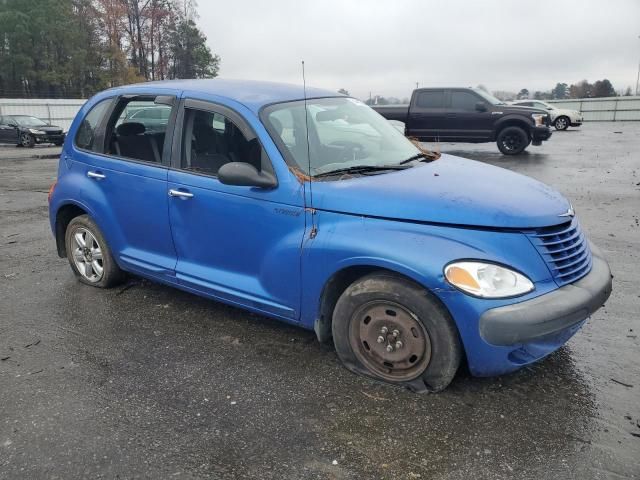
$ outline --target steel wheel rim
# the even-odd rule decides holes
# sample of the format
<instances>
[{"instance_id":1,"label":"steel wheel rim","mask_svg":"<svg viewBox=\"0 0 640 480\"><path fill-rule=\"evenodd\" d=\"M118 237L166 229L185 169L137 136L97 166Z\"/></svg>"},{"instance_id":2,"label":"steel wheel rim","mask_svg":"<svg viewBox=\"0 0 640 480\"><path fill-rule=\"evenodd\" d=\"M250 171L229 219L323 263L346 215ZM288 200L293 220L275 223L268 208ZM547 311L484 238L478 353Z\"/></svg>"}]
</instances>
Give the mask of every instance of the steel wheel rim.
<instances>
[{"instance_id":1,"label":"steel wheel rim","mask_svg":"<svg viewBox=\"0 0 640 480\"><path fill-rule=\"evenodd\" d=\"M502 143L505 149L509 151L515 151L521 146L522 140L520 136L515 134L507 134L503 139Z\"/></svg>"},{"instance_id":2,"label":"steel wheel rim","mask_svg":"<svg viewBox=\"0 0 640 480\"><path fill-rule=\"evenodd\" d=\"M431 359L431 343L430 338L424 326L413 313L406 308L394 302L381 300L369 302L360 307L353 315L350 323L349 336L349 341L353 351L359 361L371 371L383 379L394 382L411 380L421 375L427 367Z\"/></svg>"},{"instance_id":3,"label":"steel wheel rim","mask_svg":"<svg viewBox=\"0 0 640 480\"><path fill-rule=\"evenodd\" d=\"M30 138L29 134L25 133L23 133L21 137L21 142L23 146L28 146L30 143Z\"/></svg>"},{"instance_id":4,"label":"steel wheel rim","mask_svg":"<svg viewBox=\"0 0 640 480\"><path fill-rule=\"evenodd\" d=\"M93 234L87 228L76 228L72 233L72 257L75 265L81 276L90 282L95 283L100 281L104 275L104 268L102 248Z\"/></svg>"}]
</instances>

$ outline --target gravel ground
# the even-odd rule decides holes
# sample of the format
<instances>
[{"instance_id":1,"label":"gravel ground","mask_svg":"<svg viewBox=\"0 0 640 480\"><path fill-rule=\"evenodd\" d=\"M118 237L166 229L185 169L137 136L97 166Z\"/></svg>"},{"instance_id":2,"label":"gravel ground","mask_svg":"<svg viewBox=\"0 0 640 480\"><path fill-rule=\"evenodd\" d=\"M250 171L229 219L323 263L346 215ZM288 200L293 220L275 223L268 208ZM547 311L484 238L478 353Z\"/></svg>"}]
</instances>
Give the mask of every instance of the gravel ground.
<instances>
[{"instance_id":1,"label":"gravel ground","mask_svg":"<svg viewBox=\"0 0 640 480\"><path fill-rule=\"evenodd\" d=\"M442 144L441 150L513 169L549 183L572 199L585 230L607 256L615 276L612 298L565 347L542 362L508 376L475 380L462 371L448 390L437 395L419 395L354 376L341 367L332 348L317 344L314 334L170 288L135 278L123 287L103 292L76 282L65 259L58 259L48 224L46 193L56 174L56 159L15 158L15 149L0 148L0 479L63 478L369 479L558 478L640 478L640 224L640 123L587 123L584 128L555 133L550 141L514 159L501 156L494 145Z\"/></svg>"}]
</instances>

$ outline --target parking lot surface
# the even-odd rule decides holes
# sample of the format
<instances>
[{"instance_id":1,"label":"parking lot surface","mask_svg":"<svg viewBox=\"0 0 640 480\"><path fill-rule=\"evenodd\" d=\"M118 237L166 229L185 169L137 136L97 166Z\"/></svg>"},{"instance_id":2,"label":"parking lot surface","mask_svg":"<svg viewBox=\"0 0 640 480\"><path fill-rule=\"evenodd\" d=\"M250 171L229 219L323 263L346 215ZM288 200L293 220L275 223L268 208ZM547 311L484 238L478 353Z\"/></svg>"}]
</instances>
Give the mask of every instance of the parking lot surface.
<instances>
[{"instance_id":1,"label":"parking lot surface","mask_svg":"<svg viewBox=\"0 0 640 480\"><path fill-rule=\"evenodd\" d=\"M640 478L640 123L587 123L583 128L554 133L550 141L512 158L501 156L494 145L440 144L442 151L519 171L554 186L572 200L585 231L604 252L615 276L613 293L608 302L566 346L542 362L505 377L478 380L461 371L449 389L439 394L419 395L357 377L342 368L332 347L317 344L314 334L164 286L134 278L120 288L104 291L81 285L74 278L66 260L57 257L48 222L47 191L56 176L56 159L19 158L0 148L0 479L39 478L317 479L610 478Z\"/></svg>"}]
</instances>

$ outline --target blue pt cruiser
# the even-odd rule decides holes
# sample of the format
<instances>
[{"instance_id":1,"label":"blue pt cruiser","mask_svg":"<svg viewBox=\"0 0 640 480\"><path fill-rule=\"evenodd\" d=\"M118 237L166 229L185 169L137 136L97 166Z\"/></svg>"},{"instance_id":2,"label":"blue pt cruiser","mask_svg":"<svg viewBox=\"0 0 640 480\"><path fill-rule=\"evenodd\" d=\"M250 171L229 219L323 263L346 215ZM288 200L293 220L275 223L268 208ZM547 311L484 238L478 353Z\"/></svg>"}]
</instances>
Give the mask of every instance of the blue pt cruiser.
<instances>
[{"instance_id":1,"label":"blue pt cruiser","mask_svg":"<svg viewBox=\"0 0 640 480\"><path fill-rule=\"evenodd\" d=\"M333 340L338 355L348 370L417 391L440 391L450 383L464 358L474 376L503 374L545 357L566 342L609 297L612 287L611 272L601 252L587 240L568 200L539 181L502 169L448 155L436 159L410 141L378 114L358 100L327 91L280 84L216 79L149 83L106 90L88 101L75 118L62 151L57 181L50 191L50 221L60 257L66 257L80 282L102 288L113 286L128 272L316 331L319 341Z\"/></svg>"}]
</instances>

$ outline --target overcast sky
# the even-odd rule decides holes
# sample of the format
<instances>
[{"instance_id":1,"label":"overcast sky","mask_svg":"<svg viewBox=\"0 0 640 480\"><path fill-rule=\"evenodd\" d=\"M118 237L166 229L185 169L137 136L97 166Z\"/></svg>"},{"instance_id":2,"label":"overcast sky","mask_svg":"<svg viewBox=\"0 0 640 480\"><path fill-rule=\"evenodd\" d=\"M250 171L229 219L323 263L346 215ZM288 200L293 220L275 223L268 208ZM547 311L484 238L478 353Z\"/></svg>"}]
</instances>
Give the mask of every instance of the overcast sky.
<instances>
[{"instance_id":1,"label":"overcast sky","mask_svg":"<svg viewBox=\"0 0 640 480\"><path fill-rule=\"evenodd\" d=\"M593 81L608 77L618 91L635 86L640 53L640 0L539 0L531 1L487 0L385 0L200 0L198 23L207 36L210 48L222 58L221 77L268 80L301 83L300 60L305 59L308 85L333 89L346 88L354 96L365 99L370 93L401 97L408 96L418 81L421 86L470 86L485 85L491 90L549 90L558 82L573 83L583 79Z\"/></svg>"}]
</instances>

